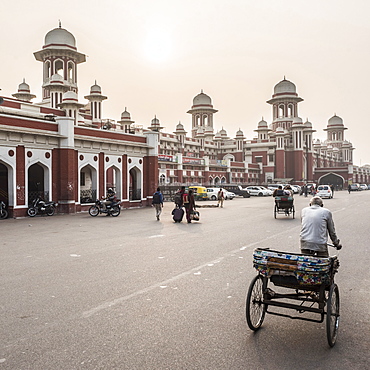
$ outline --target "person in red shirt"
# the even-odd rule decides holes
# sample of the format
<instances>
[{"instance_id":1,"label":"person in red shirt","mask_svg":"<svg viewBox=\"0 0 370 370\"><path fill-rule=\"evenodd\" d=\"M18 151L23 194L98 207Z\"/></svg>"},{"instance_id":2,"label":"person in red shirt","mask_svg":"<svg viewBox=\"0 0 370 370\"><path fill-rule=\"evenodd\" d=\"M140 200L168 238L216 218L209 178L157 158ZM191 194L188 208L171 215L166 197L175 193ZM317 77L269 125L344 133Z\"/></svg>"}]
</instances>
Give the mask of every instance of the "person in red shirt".
<instances>
[{"instance_id":1,"label":"person in red shirt","mask_svg":"<svg viewBox=\"0 0 370 370\"><path fill-rule=\"evenodd\" d=\"M195 202L193 192L192 190L189 190L189 192L183 194L183 206L185 207L186 213L186 218L188 223L191 223L191 213L196 210L195 206Z\"/></svg>"}]
</instances>

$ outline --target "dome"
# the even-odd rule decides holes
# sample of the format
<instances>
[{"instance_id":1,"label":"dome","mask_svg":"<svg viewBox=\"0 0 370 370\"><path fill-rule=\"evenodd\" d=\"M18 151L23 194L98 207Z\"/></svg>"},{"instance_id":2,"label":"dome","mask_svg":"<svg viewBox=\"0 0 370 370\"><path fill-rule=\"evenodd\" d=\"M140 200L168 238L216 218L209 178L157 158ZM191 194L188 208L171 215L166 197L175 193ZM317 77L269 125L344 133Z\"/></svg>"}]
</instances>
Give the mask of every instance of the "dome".
<instances>
[{"instance_id":1,"label":"dome","mask_svg":"<svg viewBox=\"0 0 370 370\"><path fill-rule=\"evenodd\" d=\"M203 127L199 127L197 131L197 135L204 135L204 128Z\"/></svg>"},{"instance_id":2,"label":"dome","mask_svg":"<svg viewBox=\"0 0 370 370\"><path fill-rule=\"evenodd\" d=\"M63 83L63 77L57 73L53 75L52 74L50 81L50 82L54 84L55 83Z\"/></svg>"},{"instance_id":3,"label":"dome","mask_svg":"<svg viewBox=\"0 0 370 370\"><path fill-rule=\"evenodd\" d=\"M157 119L156 117L152 119L151 124L154 125L159 125L159 119Z\"/></svg>"},{"instance_id":4,"label":"dome","mask_svg":"<svg viewBox=\"0 0 370 370\"><path fill-rule=\"evenodd\" d=\"M178 123L176 127L176 131L184 131L184 126L180 123Z\"/></svg>"},{"instance_id":5,"label":"dome","mask_svg":"<svg viewBox=\"0 0 370 370\"><path fill-rule=\"evenodd\" d=\"M100 86L96 84L96 80L95 83L95 84L91 86L90 90L90 94L101 94L101 88Z\"/></svg>"},{"instance_id":6,"label":"dome","mask_svg":"<svg viewBox=\"0 0 370 370\"><path fill-rule=\"evenodd\" d=\"M308 118L304 124L306 128L312 128L313 127L312 123L308 121Z\"/></svg>"},{"instance_id":7,"label":"dome","mask_svg":"<svg viewBox=\"0 0 370 370\"><path fill-rule=\"evenodd\" d=\"M302 119L299 117L294 117L292 124L293 125L302 125L303 123Z\"/></svg>"},{"instance_id":8,"label":"dome","mask_svg":"<svg viewBox=\"0 0 370 370\"><path fill-rule=\"evenodd\" d=\"M222 128L219 133L221 137L226 137L227 135L227 134L226 130Z\"/></svg>"},{"instance_id":9,"label":"dome","mask_svg":"<svg viewBox=\"0 0 370 370\"><path fill-rule=\"evenodd\" d=\"M25 84L25 80L22 80L24 81L20 84L19 84L18 88L18 92L26 93L30 93L30 87L26 82Z\"/></svg>"},{"instance_id":10,"label":"dome","mask_svg":"<svg viewBox=\"0 0 370 370\"><path fill-rule=\"evenodd\" d=\"M209 133L207 134L212 133L213 135L213 128L210 126L206 126L205 129L205 133Z\"/></svg>"},{"instance_id":11,"label":"dome","mask_svg":"<svg viewBox=\"0 0 370 370\"><path fill-rule=\"evenodd\" d=\"M212 107L212 103L211 98L207 95L203 93L203 90L201 93L194 97L193 102L193 107L200 106L208 106Z\"/></svg>"},{"instance_id":12,"label":"dome","mask_svg":"<svg viewBox=\"0 0 370 370\"><path fill-rule=\"evenodd\" d=\"M279 134L284 134L285 131L283 127L277 127L276 129L276 133Z\"/></svg>"},{"instance_id":13,"label":"dome","mask_svg":"<svg viewBox=\"0 0 370 370\"><path fill-rule=\"evenodd\" d=\"M244 135L243 131L239 129L236 133L236 137L238 138L239 137L243 137Z\"/></svg>"},{"instance_id":14,"label":"dome","mask_svg":"<svg viewBox=\"0 0 370 370\"><path fill-rule=\"evenodd\" d=\"M60 27L58 27L48 32L45 37L45 41L44 46L43 48L52 47L66 48L71 48L76 49L76 42L74 36L68 31Z\"/></svg>"},{"instance_id":15,"label":"dome","mask_svg":"<svg viewBox=\"0 0 370 370\"><path fill-rule=\"evenodd\" d=\"M293 83L289 81L284 78L284 80L280 81L274 88L274 94L282 94L284 93L293 94L291 93L296 94L296 87Z\"/></svg>"},{"instance_id":16,"label":"dome","mask_svg":"<svg viewBox=\"0 0 370 370\"><path fill-rule=\"evenodd\" d=\"M342 118L341 118L335 114L335 115L328 120L328 127L331 126L343 126L343 122Z\"/></svg>"},{"instance_id":17,"label":"dome","mask_svg":"<svg viewBox=\"0 0 370 370\"><path fill-rule=\"evenodd\" d=\"M121 113L121 120L129 120L131 119L129 111L128 113L125 107L125 111Z\"/></svg>"},{"instance_id":18,"label":"dome","mask_svg":"<svg viewBox=\"0 0 370 370\"><path fill-rule=\"evenodd\" d=\"M76 93L72 91L67 91L67 92L63 94L63 100L62 98L63 103L77 103L78 101L78 97Z\"/></svg>"},{"instance_id":19,"label":"dome","mask_svg":"<svg viewBox=\"0 0 370 370\"><path fill-rule=\"evenodd\" d=\"M258 129L267 129L268 127L268 126L267 122L262 119L258 124Z\"/></svg>"}]
</instances>

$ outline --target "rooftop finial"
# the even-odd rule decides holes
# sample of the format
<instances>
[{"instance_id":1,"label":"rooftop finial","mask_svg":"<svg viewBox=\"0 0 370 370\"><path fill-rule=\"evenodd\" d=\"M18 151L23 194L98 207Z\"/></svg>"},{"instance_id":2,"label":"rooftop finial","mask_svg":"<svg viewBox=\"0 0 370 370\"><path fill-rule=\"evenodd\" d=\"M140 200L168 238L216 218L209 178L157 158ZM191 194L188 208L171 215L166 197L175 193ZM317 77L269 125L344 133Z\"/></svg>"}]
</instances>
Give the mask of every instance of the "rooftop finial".
<instances>
[{"instance_id":1,"label":"rooftop finial","mask_svg":"<svg viewBox=\"0 0 370 370\"><path fill-rule=\"evenodd\" d=\"M59 28L61 28L61 20L59 18Z\"/></svg>"},{"instance_id":2,"label":"rooftop finial","mask_svg":"<svg viewBox=\"0 0 370 370\"><path fill-rule=\"evenodd\" d=\"M286 76L284 74L284 80L286 80Z\"/></svg>"},{"instance_id":3,"label":"rooftop finial","mask_svg":"<svg viewBox=\"0 0 370 370\"><path fill-rule=\"evenodd\" d=\"M203 93L203 89L201 89L201 93Z\"/></svg>"}]
</instances>

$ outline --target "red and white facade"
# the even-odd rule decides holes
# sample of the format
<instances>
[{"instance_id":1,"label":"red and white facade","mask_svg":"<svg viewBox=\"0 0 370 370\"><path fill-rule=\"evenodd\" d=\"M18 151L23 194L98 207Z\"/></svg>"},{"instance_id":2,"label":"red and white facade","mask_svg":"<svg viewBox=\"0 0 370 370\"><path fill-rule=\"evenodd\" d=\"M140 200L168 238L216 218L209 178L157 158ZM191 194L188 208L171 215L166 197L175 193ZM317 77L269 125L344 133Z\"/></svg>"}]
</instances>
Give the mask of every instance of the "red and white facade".
<instances>
[{"instance_id":1,"label":"red and white facade","mask_svg":"<svg viewBox=\"0 0 370 370\"><path fill-rule=\"evenodd\" d=\"M329 119L326 130L328 138L322 142L313 138L314 130L310 122L303 122L298 113L298 105L303 99L298 96L295 85L285 79L276 84L272 98L266 102L272 105L272 121L269 125L263 118L257 125L255 138L247 139L239 128L234 138L230 138L223 127L215 133L214 108L210 97L202 92L193 98L193 104L188 112L191 116L190 137L180 122L173 133L164 133L158 117L154 118L147 129L135 124L126 108L118 121L103 118L103 103L108 97L103 95L100 86L95 82L85 96L87 103L81 103L78 98L79 88L77 83L78 65L86 61L86 56L77 50L75 37L60 26L46 34L44 45L40 51L34 53L36 60L42 62L42 101L38 103L31 102L35 98L25 80L19 85L18 92L9 97L2 97L0 107L0 199L5 201L12 217L25 216L29 203L37 194L59 203L58 212L72 213L87 209L94 200L104 195L108 187L113 187L125 207L150 205L150 198L158 184L194 184L213 185L218 183L241 184L266 184L270 182L289 182L301 184L305 182L324 182L344 187L353 182L370 183L370 166L353 166L353 145L344 138L345 127L342 119L335 115Z\"/></svg>"}]
</instances>

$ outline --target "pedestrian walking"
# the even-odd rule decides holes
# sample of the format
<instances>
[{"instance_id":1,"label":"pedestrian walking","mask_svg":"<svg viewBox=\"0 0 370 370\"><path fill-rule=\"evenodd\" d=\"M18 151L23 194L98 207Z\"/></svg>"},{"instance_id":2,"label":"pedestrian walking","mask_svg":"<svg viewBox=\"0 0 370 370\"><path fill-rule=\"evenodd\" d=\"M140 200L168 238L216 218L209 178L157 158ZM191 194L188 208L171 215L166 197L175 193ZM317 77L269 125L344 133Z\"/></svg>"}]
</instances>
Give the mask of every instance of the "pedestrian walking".
<instances>
[{"instance_id":1,"label":"pedestrian walking","mask_svg":"<svg viewBox=\"0 0 370 370\"><path fill-rule=\"evenodd\" d=\"M330 186L332 193L332 197L333 199L334 195L335 188L333 184L330 185Z\"/></svg>"},{"instance_id":2,"label":"pedestrian walking","mask_svg":"<svg viewBox=\"0 0 370 370\"><path fill-rule=\"evenodd\" d=\"M218 202L218 206L222 208L223 208L224 198L225 200L224 194L222 189L220 189L217 196Z\"/></svg>"},{"instance_id":3,"label":"pedestrian walking","mask_svg":"<svg viewBox=\"0 0 370 370\"><path fill-rule=\"evenodd\" d=\"M156 216L157 220L160 220L160 216L162 211L163 205L163 195L161 192L160 188L158 187L156 192L153 195L152 204L154 207L156 212Z\"/></svg>"},{"instance_id":4,"label":"pedestrian walking","mask_svg":"<svg viewBox=\"0 0 370 370\"><path fill-rule=\"evenodd\" d=\"M351 186L349 183L348 188L348 192L350 195L351 191Z\"/></svg>"},{"instance_id":5,"label":"pedestrian walking","mask_svg":"<svg viewBox=\"0 0 370 370\"><path fill-rule=\"evenodd\" d=\"M191 223L191 215L195 210L195 202L193 192L192 190L189 190L187 194L186 191L183 195L183 204L185 208L186 214L186 218L188 223Z\"/></svg>"}]
</instances>

